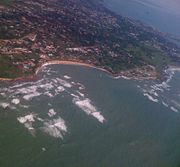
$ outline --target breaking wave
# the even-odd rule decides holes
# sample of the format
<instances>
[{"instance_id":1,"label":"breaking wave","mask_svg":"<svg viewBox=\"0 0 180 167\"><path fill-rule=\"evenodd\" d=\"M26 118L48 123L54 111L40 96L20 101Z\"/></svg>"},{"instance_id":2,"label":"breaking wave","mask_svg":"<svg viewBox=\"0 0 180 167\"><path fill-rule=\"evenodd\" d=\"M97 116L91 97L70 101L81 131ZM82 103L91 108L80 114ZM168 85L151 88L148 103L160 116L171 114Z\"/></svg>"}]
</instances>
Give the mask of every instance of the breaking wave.
<instances>
[{"instance_id":1,"label":"breaking wave","mask_svg":"<svg viewBox=\"0 0 180 167\"><path fill-rule=\"evenodd\" d=\"M35 136L37 128L38 129L50 135L50 136L63 139L63 137L69 129L66 125L65 121L61 115L59 109L53 107L53 105L51 102L54 98L58 97L58 100L62 101L61 100L65 96L69 96L72 103L85 112L87 116L90 116L96 119L99 123L104 123L105 119L102 114L93 103L87 95L85 86L81 83L73 81L72 77L68 75L53 77L47 77L58 73L49 67L45 67L41 70L43 75L40 80L34 81L20 82L11 84L5 88L0 88L0 107L5 111L9 109L16 110L17 112L17 121L22 124L31 134ZM44 97L49 102L44 104L46 109L45 114L38 113L33 107L34 102L41 102Z\"/></svg>"},{"instance_id":2,"label":"breaking wave","mask_svg":"<svg viewBox=\"0 0 180 167\"><path fill-rule=\"evenodd\" d=\"M138 85L138 88L142 91L144 96L148 98L149 100L153 102L162 104L164 107L168 108L172 111L177 113L180 112L180 99L178 95L179 95L180 91L180 87L177 85L173 86L173 85L172 81L175 76L180 70L180 68L170 68L165 71L168 77L167 80L160 83L153 82L145 83ZM176 88L178 90L173 90Z\"/></svg>"},{"instance_id":3,"label":"breaking wave","mask_svg":"<svg viewBox=\"0 0 180 167\"><path fill-rule=\"evenodd\" d=\"M92 105L90 99L86 98L87 99L80 100L79 97L75 97L73 100L74 103L88 115L90 115L96 118L99 122L103 123L105 120L105 119L99 111L97 111L96 107Z\"/></svg>"},{"instance_id":4,"label":"breaking wave","mask_svg":"<svg viewBox=\"0 0 180 167\"><path fill-rule=\"evenodd\" d=\"M60 138L64 139L63 138L64 135L67 131L67 126L65 125L65 121L61 118L59 116L59 118L51 120L46 121L45 120L44 125L41 129L46 133L53 137Z\"/></svg>"}]
</instances>

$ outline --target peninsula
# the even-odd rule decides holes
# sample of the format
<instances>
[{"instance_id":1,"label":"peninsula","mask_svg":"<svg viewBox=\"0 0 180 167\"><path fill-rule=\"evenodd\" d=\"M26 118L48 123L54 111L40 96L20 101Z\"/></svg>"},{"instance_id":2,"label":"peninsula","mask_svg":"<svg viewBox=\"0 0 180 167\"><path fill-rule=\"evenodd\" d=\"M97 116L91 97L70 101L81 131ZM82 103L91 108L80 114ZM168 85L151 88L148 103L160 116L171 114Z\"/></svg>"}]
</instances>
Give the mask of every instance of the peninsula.
<instances>
[{"instance_id":1,"label":"peninsula","mask_svg":"<svg viewBox=\"0 0 180 167\"><path fill-rule=\"evenodd\" d=\"M115 76L121 75L132 78L134 77L148 79L152 79L161 78L164 70L170 65L174 65L178 66L180 63L180 47L169 41L164 34L151 27L146 26L141 23L116 14L112 12L104 6L102 1L84 0L7 0L3 0L0 4L0 78L5 78L12 79L30 76L36 73L37 69L44 64L54 61L68 62L72 63L85 64L106 70Z\"/></svg>"}]
</instances>

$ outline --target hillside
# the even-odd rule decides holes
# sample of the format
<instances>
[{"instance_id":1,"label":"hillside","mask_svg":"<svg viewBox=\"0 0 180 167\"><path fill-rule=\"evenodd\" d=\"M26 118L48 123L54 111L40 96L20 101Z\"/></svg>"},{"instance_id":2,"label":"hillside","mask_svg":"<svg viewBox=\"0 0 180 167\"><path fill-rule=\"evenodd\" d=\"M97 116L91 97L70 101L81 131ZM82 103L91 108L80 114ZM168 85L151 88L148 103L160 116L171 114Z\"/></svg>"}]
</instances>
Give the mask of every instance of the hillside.
<instances>
[{"instance_id":1,"label":"hillside","mask_svg":"<svg viewBox=\"0 0 180 167\"><path fill-rule=\"evenodd\" d=\"M177 46L166 39L163 34L153 29L142 24L117 15L105 8L101 3L97 3L92 0L46 0L15 0L6 6L0 9L0 78L14 78L32 75L40 65L51 60L61 60L81 62L103 68L115 75L123 75L131 77L135 76L143 78L158 78L162 77L163 70L170 64L180 64L180 50Z\"/></svg>"}]
</instances>

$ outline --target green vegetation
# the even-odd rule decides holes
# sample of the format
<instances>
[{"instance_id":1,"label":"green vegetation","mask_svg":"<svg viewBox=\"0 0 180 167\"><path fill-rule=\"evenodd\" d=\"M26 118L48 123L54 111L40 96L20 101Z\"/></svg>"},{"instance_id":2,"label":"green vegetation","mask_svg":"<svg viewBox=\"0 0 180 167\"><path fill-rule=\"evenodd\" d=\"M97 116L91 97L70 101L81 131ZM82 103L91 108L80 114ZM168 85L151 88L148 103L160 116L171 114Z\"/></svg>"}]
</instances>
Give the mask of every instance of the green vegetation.
<instances>
[{"instance_id":1,"label":"green vegetation","mask_svg":"<svg viewBox=\"0 0 180 167\"><path fill-rule=\"evenodd\" d=\"M126 50L135 57L137 58L135 59L140 59L148 64L149 64L156 67L157 70L160 71L168 64L169 64L170 60L166 54L159 49L157 49L151 46L147 45L143 45L143 46L127 48Z\"/></svg>"},{"instance_id":2,"label":"green vegetation","mask_svg":"<svg viewBox=\"0 0 180 167\"><path fill-rule=\"evenodd\" d=\"M20 72L21 71L17 71L19 70L9 62L11 62L11 58L9 56L1 55L0 56L0 60L1 64L0 69L0 79L1 77L6 78L14 78L19 76Z\"/></svg>"},{"instance_id":3,"label":"green vegetation","mask_svg":"<svg viewBox=\"0 0 180 167\"><path fill-rule=\"evenodd\" d=\"M171 63L171 60L166 53L165 53L161 50L150 45L142 44L138 45L131 45L123 46L126 48L121 48L121 50L114 50L114 52L117 56L118 57L114 57L108 56L108 52L104 52L102 57L100 58L99 59L100 64L105 65L103 66L108 67L114 71L112 72L118 73L119 71L136 68L136 67L140 67L146 65L151 65L155 67L158 73L162 73L164 68L169 64Z\"/></svg>"},{"instance_id":4,"label":"green vegetation","mask_svg":"<svg viewBox=\"0 0 180 167\"><path fill-rule=\"evenodd\" d=\"M30 57L27 55L18 55L14 56L10 55L0 55L0 78L16 78L24 76L32 75L34 73L33 69L29 70L27 70L27 71L23 69L23 67L22 62L27 61L29 61Z\"/></svg>"},{"instance_id":5,"label":"green vegetation","mask_svg":"<svg viewBox=\"0 0 180 167\"><path fill-rule=\"evenodd\" d=\"M10 4L12 0L0 0L0 5L9 5Z\"/></svg>"},{"instance_id":6,"label":"green vegetation","mask_svg":"<svg viewBox=\"0 0 180 167\"><path fill-rule=\"evenodd\" d=\"M115 74L130 70L137 70L144 76L143 70L148 67L152 68L151 72L148 68L149 75L153 75L152 71L157 71L162 74L165 67L172 62L180 63L179 57L180 53L180 49L174 44L167 41L160 33L145 27L136 22L132 22L128 19L114 14L102 6L97 4L101 2L101 0L71 0L73 1L61 0L55 5L50 1L39 0L37 5L35 0L34 0L29 3L22 3L22 1L14 1L13 5L10 8L14 10L5 9L4 15L0 21L0 43L1 41L0 53L2 53L0 61L1 77L8 77L23 76L32 74L39 65L49 60L65 60L78 61L98 66L103 68ZM1 0L0 3L9 4L13 0ZM44 3L51 7L44 10ZM133 77L136 73L132 73ZM58 11L64 11L61 13Z\"/></svg>"}]
</instances>

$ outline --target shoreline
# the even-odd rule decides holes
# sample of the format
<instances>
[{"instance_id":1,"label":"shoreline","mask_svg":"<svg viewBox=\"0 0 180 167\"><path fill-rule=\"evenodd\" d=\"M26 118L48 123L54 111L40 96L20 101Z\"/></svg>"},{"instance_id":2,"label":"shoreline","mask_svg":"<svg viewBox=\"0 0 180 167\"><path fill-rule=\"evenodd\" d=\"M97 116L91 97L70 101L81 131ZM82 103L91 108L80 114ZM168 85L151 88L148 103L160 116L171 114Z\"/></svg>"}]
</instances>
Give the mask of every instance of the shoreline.
<instances>
[{"instance_id":1,"label":"shoreline","mask_svg":"<svg viewBox=\"0 0 180 167\"><path fill-rule=\"evenodd\" d=\"M35 73L29 76L24 76L16 78L0 78L0 81L16 81L26 79L33 79L43 67L50 65L57 65L55 64L59 65L57 64L62 65L69 65L82 66L96 69L104 72L111 75L115 78L118 76L114 76L112 73L105 69L100 67L96 67L95 65L88 64L80 62L70 61L69 61L53 60L51 61L49 61L42 64L38 67L37 68L35 71Z\"/></svg>"},{"instance_id":2,"label":"shoreline","mask_svg":"<svg viewBox=\"0 0 180 167\"><path fill-rule=\"evenodd\" d=\"M117 74L113 74L113 73L107 70L102 67L98 67L94 65L81 62L75 61L56 60L51 60L44 63L43 63L37 67L34 74L28 76L24 76L16 78L0 78L0 81L13 81L24 80L31 79L35 78L40 70L44 67L50 65L68 65L81 66L85 67L92 68L102 71L108 74L115 79L119 79L121 78L125 79L140 80L154 80L158 78L146 77L148 78L135 76L129 77L125 75L120 74L122 73ZM170 70L171 71L180 71L180 67L170 66L164 71Z\"/></svg>"},{"instance_id":3,"label":"shoreline","mask_svg":"<svg viewBox=\"0 0 180 167\"><path fill-rule=\"evenodd\" d=\"M44 63L36 69L35 75L37 75L37 74L41 68L42 68L49 65L57 65L55 64L59 65L57 64L62 65L69 65L82 66L92 68L97 69L101 71L103 71L109 74L113 75L113 74L103 68L99 67L97 67L94 65L84 63L80 62L70 61L53 60L51 61L47 61L49 62Z\"/></svg>"}]
</instances>

